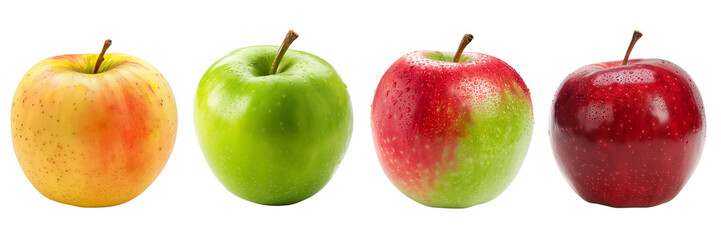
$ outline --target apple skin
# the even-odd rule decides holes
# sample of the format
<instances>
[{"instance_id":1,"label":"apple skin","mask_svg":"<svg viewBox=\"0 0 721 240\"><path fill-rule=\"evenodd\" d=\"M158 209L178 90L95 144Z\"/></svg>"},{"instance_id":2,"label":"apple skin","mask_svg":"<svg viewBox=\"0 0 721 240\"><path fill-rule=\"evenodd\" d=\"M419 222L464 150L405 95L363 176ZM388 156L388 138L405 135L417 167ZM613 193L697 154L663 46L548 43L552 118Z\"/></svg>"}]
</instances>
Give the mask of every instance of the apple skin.
<instances>
[{"instance_id":1,"label":"apple skin","mask_svg":"<svg viewBox=\"0 0 721 240\"><path fill-rule=\"evenodd\" d=\"M452 62L453 54L430 51L418 51L407 54L396 61L383 76L375 92L371 115L372 133L378 158L385 173L393 184L405 195L422 204L434 207L463 208L489 201L499 195L512 181L522 164L531 139L533 124L532 104L529 91L519 74L506 63L494 57L478 53L464 53L459 63Z\"/></svg>"},{"instance_id":2,"label":"apple skin","mask_svg":"<svg viewBox=\"0 0 721 240\"><path fill-rule=\"evenodd\" d=\"M651 207L670 201L679 193L698 163L704 144L706 128L704 108L699 91L688 74L674 63L660 59L636 59L623 66L620 61L588 65L575 71L564 80L556 94L553 104L550 132L552 146L558 165L574 190L586 201L614 207Z\"/></svg>"},{"instance_id":3,"label":"apple skin","mask_svg":"<svg viewBox=\"0 0 721 240\"><path fill-rule=\"evenodd\" d=\"M12 103L11 132L16 155L25 174L35 188L45 197L59 202L82 207L100 207L117 205L129 201L143 192L159 174L168 160L174 145L177 127L177 111L173 94L168 83L156 69L144 61L127 54L107 54L97 74L91 74L98 54L81 54L57 56L43 60L30 69L19 84Z\"/></svg>"},{"instance_id":4,"label":"apple skin","mask_svg":"<svg viewBox=\"0 0 721 240\"><path fill-rule=\"evenodd\" d=\"M352 111L350 99L346 86L330 64L318 57L302 51L288 50L282 59L276 74L268 75L278 46L254 46L238 49L220 59L208 69L198 85L194 107L195 124L198 139L208 164L217 178L229 191L242 198L256 203L268 205L286 205L299 202L312 196L325 186L341 161L349 144L352 130Z\"/></svg>"}]
</instances>

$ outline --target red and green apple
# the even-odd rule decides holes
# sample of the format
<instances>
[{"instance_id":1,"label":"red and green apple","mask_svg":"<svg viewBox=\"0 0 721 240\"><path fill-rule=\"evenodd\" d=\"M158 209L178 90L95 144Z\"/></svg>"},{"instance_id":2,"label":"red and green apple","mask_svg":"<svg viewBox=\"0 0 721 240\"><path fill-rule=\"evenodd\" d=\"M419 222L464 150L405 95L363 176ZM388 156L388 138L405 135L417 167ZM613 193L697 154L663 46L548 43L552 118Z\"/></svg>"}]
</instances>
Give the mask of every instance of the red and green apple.
<instances>
[{"instance_id":1,"label":"red and green apple","mask_svg":"<svg viewBox=\"0 0 721 240\"><path fill-rule=\"evenodd\" d=\"M412 199L425 205L436 207L463 208L489 201L503 192L515 177L526 155L532 135L533 121L532 105L529 91L521 77L512 67L500 59L482 53L462 52L473 37L467 33L455 54L435 51L419 51L410 53L397 60L385 73L376 90L372 106L371 120L372 132L377 154L384 171L392 183L403 193Z\"/></svg>"}]
</instances>

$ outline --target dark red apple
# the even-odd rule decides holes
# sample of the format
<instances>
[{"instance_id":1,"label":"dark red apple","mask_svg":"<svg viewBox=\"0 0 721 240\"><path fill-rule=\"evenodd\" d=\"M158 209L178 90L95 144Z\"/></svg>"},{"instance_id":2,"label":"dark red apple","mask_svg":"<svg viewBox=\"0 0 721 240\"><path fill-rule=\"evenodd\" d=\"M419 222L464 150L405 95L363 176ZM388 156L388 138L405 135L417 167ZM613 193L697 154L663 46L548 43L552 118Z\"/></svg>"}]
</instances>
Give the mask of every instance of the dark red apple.
<instances>
[{"instance_id":1,"label":"dark red apple","mask_svg":"<svg viewBox=\"0 0 721 240\"><path fill-rule=\"evenodd\" d=\"M699 91L689 75L678 66L668 61L659 59L642 59L628 60L629 53L641 34L636 31L623 62L619 61L587 65L570 74L562 83L553 102L550 132L552 146L558 165L574 190L586 201L614 207L652 207L669 201L677 195L694 171L702 152L706 131L704 107Z\"/></svg>"}]
</instances>

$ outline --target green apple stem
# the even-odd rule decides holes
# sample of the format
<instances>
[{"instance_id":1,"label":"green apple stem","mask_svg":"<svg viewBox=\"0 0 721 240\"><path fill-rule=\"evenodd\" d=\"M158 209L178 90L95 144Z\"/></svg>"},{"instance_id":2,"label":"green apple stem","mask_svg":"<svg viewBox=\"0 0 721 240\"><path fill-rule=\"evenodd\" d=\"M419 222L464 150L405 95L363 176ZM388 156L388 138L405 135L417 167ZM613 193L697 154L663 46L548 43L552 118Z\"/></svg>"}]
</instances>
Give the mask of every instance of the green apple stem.
<instances>
[{"instance_id":1,"label":"green apple stem","mask_svg":"<svg viewBox=\"0 0 721 240\"><path fill-rule=\"evenodd\" d=\"M631 52L636 42L641 38L643 34L640 32L636 30L633 34L632 39L628 48L626 52L625 56L623 60L622 65L627 65L628 60Z\"/></svg>"},{"instance_id":2,"label":"green apple stem","mask_svg":"<svg viewBox=\"0 0 721 240\"><path fill-rule=\"evenodd\" d=\"M473 39L474 38L472 34L465 34L463 37L461 42L454 57L453 62L457 62L459 61L464 49Z\"/></svg>"},{"instance_id":3,"label":"green apple stem","mask_svg":"<svg viewBox=\"0 0 721 240\"><path fill-rule=\"evenodd\" d=\"M99 55L94 68L93 73L93 74L97 74L98 71L104 59L104 55L105 53L112 43L112 40L108 39L106 41L105 39L104 45L100 54Z\"/></svg>"},{"instance_id":4,"label":"green apple stem","mask_svg":"<svg viewBox=\"0 0 721 240\"><path fill-rule=\"evenodd\" d=\"M272 66L270 73L272 76L272 74L276 74L280 62L285 53L286 52L293 41L298 38L299 35L294 31L293 30L289 30L285 38L277 52L273 61Z\"/></svg>"}]
</instances>

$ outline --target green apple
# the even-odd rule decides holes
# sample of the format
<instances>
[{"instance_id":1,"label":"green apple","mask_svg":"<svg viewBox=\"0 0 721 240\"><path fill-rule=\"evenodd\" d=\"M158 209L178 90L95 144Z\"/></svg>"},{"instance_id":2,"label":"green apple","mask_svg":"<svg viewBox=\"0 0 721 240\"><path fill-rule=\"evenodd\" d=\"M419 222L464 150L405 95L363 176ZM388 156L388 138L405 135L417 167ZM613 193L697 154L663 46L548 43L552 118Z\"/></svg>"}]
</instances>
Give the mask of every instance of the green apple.
<instances>
[{"instance_id":1,"label":"green apple","mask_svg":"<svg viewBox=\"0 0 721 240\"><path fill-rule=\"evenodd\" d=\"M194 104L194 117L198 139L207 161L214 174L227 189L239 197L256 203L268 205L284 205L296 203L312 196L325 186L341 161L348 146L352 130L352 108L346 86L330 64L313 54L287 49L297 35L291 29L282 46L255 46L238 49L215 62L206 72L199 83Z\"/></svg>"}]
</instances>

